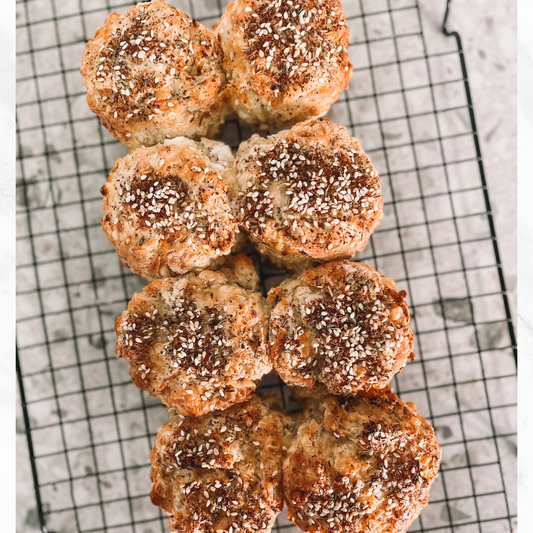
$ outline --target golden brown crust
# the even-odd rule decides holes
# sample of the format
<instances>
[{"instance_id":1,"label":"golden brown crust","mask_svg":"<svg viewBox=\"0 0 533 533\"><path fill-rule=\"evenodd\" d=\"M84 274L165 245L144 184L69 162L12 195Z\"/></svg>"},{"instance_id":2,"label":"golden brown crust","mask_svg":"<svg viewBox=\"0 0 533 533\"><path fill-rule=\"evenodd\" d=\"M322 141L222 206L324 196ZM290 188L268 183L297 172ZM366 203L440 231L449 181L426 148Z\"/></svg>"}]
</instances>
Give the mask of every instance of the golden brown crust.
<instances>
[{"instance_id":1,"label":"golden brown crust","mask_svg":"<svg viewBox=\"0 0 533 533\"><path fill-rule=\"evenodd\" d=\"M210 269L220 271L227 279L231 283L235 283L245 289L257 292L260 291L260 279L250 258L241 253L234 253L232 248L232 254L215 261Z\"/></svg>"},{"instance_id":2,"label":"golden brown crust","mask_svg":"<svg viewBox=\"0 0 533 533\"><path fill-rule=\"evenodd\" d=\"M180 135L198 138L215 134L226 113L225 78L221 65L222 52L215 36L201 24L161 0L154 0L130 8L123 15L111 14L88 43L82 61L81 73L84 77L89 107L99 116L102 124L119 140L131 148L149 146Z\"/></svg>"},{"instance_id":3,"label":"golden brown crust","mask_svg":"<svg viewBox=\"0 0 533 533\"><path fill-rule=\"evenodd\" d=\"M287 2L283 0L237 0L229 4L220 22L214 26L224 53L223 66L228 79L228 88L233 107L241 119L264 129L279 129L307 119L324 115L348 84L353 69L348 57L349 33L340 0L300 0L296 2Z\"/></svg>"},{"instance_id":4,"label":"golden brown crust","mask_svg":"<svg viewBox=\"0 0 533 533\"><path fill-rule=\"evenodd\" d=\"M397 397L391 390L371 391L344 399L333 396L326 396L310 403L284 460L284 494L288 509L288 519L307 533L404 533L428 502L430 486L437 474L441 456L441 450L430 424L417 414L415 410Z\"/></svg>"},{"instance_id":5,"label":"golden brown crust","mask_svg":"<svg viewBox=\"0 0 533 533\"><path fill-rule=\"evenodd\" d=\"M115 163L107 182L102 188L103 206L102 228L120 256L133 272L149 280L182 274L196 268L206 268L217 258L229 253L235 241L236 221L231 211L227 196L226 174L231 173L232 161L231 151L226 145L205 139L199 142L178 137L170 144L138 149Z\"/></svg>"},{"instance_id":6,"label":"golden brown crust","mask_svg":"<svg viewBox=\"0 0 533 533\"><path fill-rule=\"evenodd\" d=\"M171 420L159 429L155 444L150 456L152 467L150 477L154 488L150 495L153 503L171 515L169 526L172 533L245 533L268 533L283 505L281 490L282 470L282 440L284 419L281 414L268 409L255 395L246 402L232 407L222 412L217 412L198 418L183 418L171 412Z\"/></svg>"},{"instance_id":7,"label":"golden brown crust","mask_svg":"<svg viewBox=\"0 0 533 533\"><path fill-rule=\"evenodd\" d=\"M231 188L239 210L239 221L242 228L256 244L259 250L289 265L298 262L312 260L323 261L353 257L354 252L363 250L372 232L381 220L383 205L379 176L356 139L349 136L345 128L325 119L308 121L264 139L256 135L240 146L235 163L235 185Z\"/></svg>"},{"instance_id":8,"label":"golden brown crust","mask_svg":"<svg viewBox=\"0 0 533 533\"><path fill-rule=\"evenodd\" d=\"M270 310L262 296L245 287L253 276L244 272L246 267L241 265L241 271L232 278L224 267L220 272L205 270L197 274L190 273L182 277L157 280L144 287L143 291L134 295L127 308L116 321L115 328L118 339L116 353L130 362L130 375L135 385L161 400L168 407L175 407L185 416L199 416L214 410L224 409L236 403L244 401L256 387L256 381L271 370L267 350L268 315ZM239 279L245 279L244 287L238 284Z\"/></svg>"},{"instance_id":9,"label":"golden brown crust","mask_svg":"<svg viewBox=\"0 0 533 533\"><path fill-rule=\"evenodd\" d=\"M273 308L269 325L270 357L274 369L287 384L319 390L327 389L330 393L345 396L361 390L386 387L390 381L405 365L408 359L414 359L413 348L413 334L409 326L410 322L409 310L405 302L406 292L397 290L395 283L367 265L349 261L337 261L328 263L306 271L296 279L290 279L269 292L268 301Z\"/></svg>"}]
</instances>

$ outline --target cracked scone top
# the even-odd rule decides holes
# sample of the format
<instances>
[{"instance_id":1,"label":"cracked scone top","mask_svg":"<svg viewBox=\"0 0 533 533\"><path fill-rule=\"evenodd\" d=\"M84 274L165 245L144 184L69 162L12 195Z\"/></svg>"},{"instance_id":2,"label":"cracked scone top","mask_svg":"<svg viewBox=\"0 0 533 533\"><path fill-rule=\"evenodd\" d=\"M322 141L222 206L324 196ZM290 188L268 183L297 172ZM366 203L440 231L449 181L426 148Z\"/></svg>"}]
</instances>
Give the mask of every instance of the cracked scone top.
<instances>
[{"instance_id":1,"label":"cracked scone top","mask_svg":"<svg viewBox=\"0 0 533 533\"><path fill-rule=\"evenodd\" d=\"M119 140L131 148L149 146L180 135L197 138L214 135L225 115L225 79L221 65L222 52L215 36L201 24L162 0L134 5L122 15L112 13L88 43L83 57L81 70L87 91L87 101L91 110L99 116L102 124Z\"/></svg>"},{"instance_id":2,"label":"cracked scone top","mask_svg":"<svg viewBox=\"0 0 533 533\"><path fill-rule=\"evenodd\" d=\"M348 58L349 33L340 0L238 0L229 4L220 21L214 28L224 52L223 65L228 81L228 91L233 107L241 119L264 129L277 129L289 126L303 120L324 115L338 98L340 92L347 87L352 73L352 66Z\"/></svg>"},{"instance_id":3,"label":"cracked scone top","mask_svg":"<svg viewBox=\"0 0 533 533\"><path fill-rule=\"evenodd\" d=\"M224 181L231 170L233 159L230 148L221 143L204 139L199 143L182 137L148 148L140 148L115 163L107 182L102 188L103 206L102 228L125 264L134 272L149 280L183 274L192 269L209 267L214 260L229 253L235 241L236 223L227 198L227 187Z\"/></svg>"},{"instance_id":4,"label":"cracked scone top","mask_svg":"<svg viewBox=\"0 0 533 533\"><path fill-rule=\"evenodd\" d=\"M324 395L320 398L310 398L308 406L297 424L284 459L284 495L288 510L288 519L307 533L405 533L410 525L428 503L430 487L437 474L441 456L441 449L430 424L416 412L413 405L405 403L388 389L383 391L371 391L346 398Z\"/></svg>"},{"instance_id":5,"label":"cracked scone top","mask_svg":"<svg viewBox=\"0 0 533 533\"><path fill-rule=\"evenodd\" d=\"M171 515L169 526L171 533L268 533L283 505L281 484L282 476L282 439L285 421L281 414L269 409L257 396L252 396L248 401L230 408L225 411L212 413L199 418L183 418L171 411L170 421L160 428L150 457L152 465L150 477L154 487L150 495L153 503Z\"/></svg>"},{"instance_id":6,"label":"cracked scone top","mask_svg":"<svg viewBox=\"0 0 533 533\"><path fill-rule=\"evenodd\" d=\"M116 352L130 363L130 375L135 385L161 400L168 407L174 407L185 416L199 416L214 410L224 409L245 399L256 387L256 382L271 370L267 352L268 306L262 296L254 291L257 279L251 260L243 256L237 256L231 260L233 268L222 268L218 271L206 270L181 277L156 280L134 295L127 308L116 321L115 328L118 339Z\"/></svg>"},{"instance_id":7,"label":"cracked scone top","mask_svg":"<svg viewBox=\"0 0 533 533\"><path fill-rule=\"evenodd\" d=\"M330 393L345 396L361 390L385 387L405 365L408 359L413 359L413 334L410 328L409 311L405 302L406 292L397 290L395 283L367 265L349 261L337 261L306 270L297 278L290 279L270 291L268 301L272 307L269 329L270 357L274 369L287 384L319 390L327 389Z\"/></svg>"},{"instance_id":8,"label":"cracked scone top","mask_svg":"<svg viewBox=\"0 0 533 533\"><path fill-rule=\"evenodd\" d=\"M290 267L292 263L313 260L320 261L349 258L357 251L363 250L372 232L381 220L383 204L378 174L357 140L349 135L345 128L325 119L307 121L265 139L255 135L241 145L235 159L235 178L237 182L233 189L238 211L239 223L261 252Z\"/></svg>"}]
</instances>

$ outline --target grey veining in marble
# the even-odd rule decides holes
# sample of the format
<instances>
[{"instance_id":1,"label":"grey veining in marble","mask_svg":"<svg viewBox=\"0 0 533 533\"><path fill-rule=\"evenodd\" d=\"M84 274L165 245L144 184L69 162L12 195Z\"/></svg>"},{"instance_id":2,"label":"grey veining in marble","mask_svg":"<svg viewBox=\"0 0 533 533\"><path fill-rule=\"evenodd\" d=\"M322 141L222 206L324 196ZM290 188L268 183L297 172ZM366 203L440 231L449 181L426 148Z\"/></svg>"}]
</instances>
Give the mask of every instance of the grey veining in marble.
<instances>
[{"instance_id":1,"label":"grey veining in marble","mask_svg":"<svg viewBox=\"0 0 533 533\"><path fill-rule=\"evenodd\" d=\"M518 124L519 144L518 148L519 174L519 200L518 237L519 254L518 261L518 280L519 292L518 309L519 357L519 406L518 413L519 435L519 454L518 483L519 491L518 508L521 532L533 530L533 472L533 418L531 408L531 380L533 376L533 285L533 216L531 208L531 200L533 196L533 155L531 149L533 144L533 37L531 26L533 19L533 5L527 1L520 1L519 6L518 51L519 80L518 89L518 107L519 117Z\"/></svg>"}]
</instances>

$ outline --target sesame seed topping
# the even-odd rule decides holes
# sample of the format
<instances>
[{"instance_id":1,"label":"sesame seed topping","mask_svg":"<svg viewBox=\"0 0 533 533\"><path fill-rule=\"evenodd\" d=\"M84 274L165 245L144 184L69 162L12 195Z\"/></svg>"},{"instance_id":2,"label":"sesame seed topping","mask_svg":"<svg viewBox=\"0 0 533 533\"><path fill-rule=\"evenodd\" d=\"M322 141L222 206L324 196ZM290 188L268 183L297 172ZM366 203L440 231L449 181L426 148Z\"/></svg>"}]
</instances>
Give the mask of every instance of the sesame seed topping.
<instances>
[{"instance_id":1,"label":"sesame seed topping","mask_svg":"<svg viewBox=\"0 0 533 533\"><path fill-rule=\"evenodd\" d=\"M276 483L261 471L263 460L272 461L271 453L274 447L279 447L281 426L266 413L253 400L248 403L240 404L238 409L230 409L200 418L188 417L178 423L174 417L159 430L154 451L157 455L157 460L153 462L153 472L164 475L166 479L162 485L167 484L165 498L175 509L179 505L184 511L180 518L180 525L190 530L218 532L265 533L270 530L282 503L281 496L270 489ZM248 446L249 442L260 436L265 440L267 453L264 457L261 449L254 451L254 456L258 458L257 466L242 458L238 450ZM242 432L235 432L239 426Z\"/></svg>"},{"instance_id":2,"label":"sesame seed topping","mask_svg":"<svg viewBox=\"0 0 533 533\"><path fill-rule=\"evenodd\" d=\"M270 369L264 336L268 323L257 300L243 288L229 281L224 274L207 270L199 274L188 274L181 277L155 281L144 292L135 295L120 320L117 350L142 376L143 381L149 374L151 379L139 386L161 397L165 403L167 397L184 414L202 415L214 408L223 409L235 403L235 397L243 391L249 392L249 380L257 380ZM242 426L222 426L220 432L242 432ZM149 388L164 381L169 385L162 391ZM227 294L231 294L231 301L226 300ZM151 371L145 362L150 362Z\"/></svg>"},{"instance_id":3,"label":"sesame seed topping","mask_svg":"<svg viewBox=\"0 0 533 533\"><path fill-rule=\"evenodd\" d=\"M250 7L245 7L245 37L247 44L245 53L254 70L254 74L267 73L277 81L272 89L275 94L282 93L294 84L305 85L318 79L323 83L332 81L338 68L344 70L349 63L347 51L348 43L347 31L341 31L344 24L344 15L337 0L332 0L328 2L304 0L296 2L287 2L283 0L260 1L255 7L255 11ZM342 45L337 46L340 38Z\"/></svg>"},{"instance_id":4,"label":"sesame seed topping","mask_svg":"<svg viewBox=\"0 0 533 533\"><path fill-rule=\"evenodd\" d=\"M412 348L412 334L410 330L408 313L404 309L405 291L397 291L383 285L375 271L364 271L367 267L352 268L348 262L341 262L331 275L325 274L320 279L320 290L311 290L304 298L301 294L298 301L291 300L292 289L287 289L283 296L292 307L287 308L284 304L274 308L271 319L271 326L279 333L271 338L283 362L282 367L288 374L281 377L300 383L299 379L312 379L326 385L330 393L345 395L366 387L387 383L397 371L396 365L399 357L408 357ZM304 274L300 283L319 288L314 276ZM314 341L309 349L303 346L310 334ZM401 310L394 321L390 316L397 308ZM295 311L300 305L299 322L294 319Z\"/></svg>"},{"instance_id":5,"label":"sesame seed topping","mask_svg":"<svg viewBox=\"0 0 533 533\"><path fill-rule=\"evenodd\" d=\"M436 476L440 454L434 435L426 430L420 431L417 422L389 397L386 400L375 393L366 397L362 394L354 398L334 400L334 408L323 413L324 419L316 439L317 445L313 449L313 470L320 474L303 489L296 490L298 501L289 501L289 506L300 521L295 524L303 527L304 523L320 524L319 529L329 533L363 531L359 529L360 524L364 524L364 530L381 530L393 523L409 524L418 514L427 501L430 484ZM329 459L336 454L331 448L342 446L343 454L352 456L361 466L360 468L346 467ZM342 429L342 436L328 429L332 423ZM320 420L322 416L315 417L313 411L309 420ZM289 491L292 477L290 472L287 480ZM294 477L298 479L301 474L294 470ZM323 411L326 402L317 407Z\"/></svg>"},{"instance_id":6,"label":"sesame seed topping","mask_svg":"<svg viewBox=\"0 0 533 533\"><path fill-rule=\"evenodd\" d=\"M111 183L115 193L110 198L112 208L120 214L120 219L125 226L145 230L138 246L157 236L160 242L165 241L174 246L186 243L194 247L204 246L216 255L215 251L227 251L233 242L232 228L228 226L230 210L225 193L225 188L218 172L208 164L200 154L181 161L181 166L176 164L176 147L171 146L163 148L150 148L141 154L127 156L121 160L111 175ZM213 218L212 207L199 201L206 194L210 194L211 200L220 206L217 218ZM193 182L187 177L190 170L201 172L205 177L199 182ZM114 223L120 220L116 217Z\"/></svg>"},{"instance_id":7,"label":"sesame seed topping","mask_svg":"<svg viewBox=\"0 0 533 533\"><path fill-rule=\"evenodd\" d=\"M204 28L184 15L178 22L168 23L166 19L174 18L181 13L173 7L150 4L141 4L130 9L112 25L111 31L93 61L97 64L97 81L104 86L98 90L106 89L109 94L103 98L107 107L114 109L113 116L129 123L154 119L161 111L160 106L169 101L181 101L183 92L187 92L188 87L185 81L177 85L171 82L177 72L188 72L193 64L197 72L191 82L194 87L208 76L212 76L212 60L207 58L216 57L217 43Z\"/></svg>"},{"instance_id":8,"label":"sesame seed topping","mask_svg":"<svg viewBox=\"0 0 533 533\"><path fill-rule=\"evenodd\" d=\"M334 145L302 146L293 139L294 135L271 137L276 144L264 154L260 143L244 163L253 175L248 181L239 201L240 213L246 231L259 241L263 236L267 226L285 238L304 246L308 241L311 246L319 244L331 251L351 230L361 235L360 225L366 225L367 218L381 209L381 192L378 177L365 154L360 150L346 148L338 149ZM309 233L314 237L309 240Z\"/></svg>"}]
</instances>

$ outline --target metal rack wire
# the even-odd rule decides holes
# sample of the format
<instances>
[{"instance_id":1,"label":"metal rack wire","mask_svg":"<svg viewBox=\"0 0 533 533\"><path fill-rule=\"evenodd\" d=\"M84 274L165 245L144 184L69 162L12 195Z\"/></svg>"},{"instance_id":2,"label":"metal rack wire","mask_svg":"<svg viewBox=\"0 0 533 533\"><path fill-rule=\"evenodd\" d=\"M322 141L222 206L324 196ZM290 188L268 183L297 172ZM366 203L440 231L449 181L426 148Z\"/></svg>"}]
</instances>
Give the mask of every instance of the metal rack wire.
<instances>
[{"instance_id":1,"label":"metal rack wire","mask_svg":"<svg viewBox=\"0 0 533 533\"><path fill-rule=\"evenodd\" d=\"M410 363L394 382L394 389L433 423L443 450L442 472L432 489L431 502L411 531L510 533L515 512L515 339L488 195L460 36L438 22L444 5L433 0L343 0L351 32L350 54L355 71L350 85L328 115L358 137L380 172L386 205L384 218L366 251L357 257L394 279L408 291L416 338L417 361ZM113 322L144 282L124 269L100 228L101 199L99 191L115 159L126 152L100 125L85 103L85 91L78 70L85 43L112 10L124 11L132 3L113 0L26 0L18 3L18 335L17 368L40 523L43 533L79 532L152 533L166 531L166 518L149 502L148 454L159 426L168 416L159 402L131 385L127 362L115 359ZM219 18L227 0L170 0L172 4L209 26ZM251 133L230 119L219 136L234 148ZM256 259L267 290L278 283L285 274ZM272 375L261 385L282 395L288 408L293 409L287 389ZM281 516L276 522L275 531L296 529Z\"/></svg>"}]
</instances>

